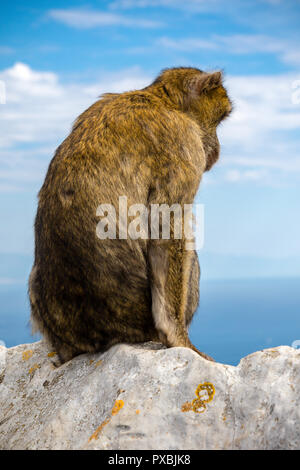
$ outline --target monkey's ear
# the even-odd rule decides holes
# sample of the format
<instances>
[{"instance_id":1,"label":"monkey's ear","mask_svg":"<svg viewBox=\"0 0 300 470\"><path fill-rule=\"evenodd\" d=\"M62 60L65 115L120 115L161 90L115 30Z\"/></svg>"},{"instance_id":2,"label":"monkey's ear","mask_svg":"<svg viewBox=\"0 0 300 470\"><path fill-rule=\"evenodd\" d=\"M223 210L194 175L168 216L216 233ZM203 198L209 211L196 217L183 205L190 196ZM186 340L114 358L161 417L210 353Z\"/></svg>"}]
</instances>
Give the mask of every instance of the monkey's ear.
<instances>
[{"instance_id":1,"label":"monkey's ear","mask_svg":"<svg viewBox=\"0 0 300 470\"><path fill-rule=\"evenodd\" d=\"M222 72L218 71L211 73L206 73L204 72L195 77L188 83L188 87L190 92L195 95L198 95L203 92L211 90L221 85L222 83Z\"/></svg>"}]
</instances>

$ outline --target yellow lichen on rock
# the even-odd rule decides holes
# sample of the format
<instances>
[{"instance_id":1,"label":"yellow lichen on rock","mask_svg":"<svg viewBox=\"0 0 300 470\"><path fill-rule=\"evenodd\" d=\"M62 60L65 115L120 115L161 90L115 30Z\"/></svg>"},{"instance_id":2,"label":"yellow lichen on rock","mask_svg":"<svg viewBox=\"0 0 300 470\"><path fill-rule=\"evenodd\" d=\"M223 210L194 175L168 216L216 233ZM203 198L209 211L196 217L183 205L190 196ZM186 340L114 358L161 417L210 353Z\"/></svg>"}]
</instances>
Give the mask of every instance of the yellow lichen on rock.
<instances>
[{"instance_id":1,"label":"yellow lichen on rock","mask_svg":"<svg viewBox=\"0 0 300 470\"><path fill-rule=\"evenodd\" d=\"M199 385L196 390L195 393L197 397L197 398L192 401L192 403L193 411L197 413L202 413L205 411L206 407L206 403L209 403L213 399L215 392L215 390L214 385L208 382L203 383ZM203 391L207 393L207 398L203 398L203 394L201 397L200 394Z\"/></svg>"},{"instance_id":2,"label":"yellow lichen on rock","mask_svg":"<svg viewBox=\"0 0 300 470\"><path fill-rule=\"evenodd\" d=\"M29 374L32 375L35 371L36 370L41 367L39 364L35 363L29 370Z\"/></svg>"},{"instance_id":3,"label":"yellow lichen on rock","mask_svg":"<svg viewBox=\"0 0 300 470\"><path fill-rule=\"evenodd\" d=\"M192 405L191 403L187 401L188 402L186 402L182 405L181 410L183 412L187 412L192 410Z\"/></svg>"},{"instance_id":4,"label":"yellow lichen on rock","mask_svg":"<svg viewBox=\"0 0 300 470\"><path fill-rule=\"evenodd\" d=\"M108 424L111 418L107 418L95 431L90 437L89 440L89 442L94 439L97 440L101 431L104 427L107 423Z\"/></svg>"},{"instance_id":5,"label":"yellow lichen on rock","mask_svg":"<svg viewBox=\"0 0 300 470\"><path fill-rule=\"evenodd\" d=\"M213 398L215 393L215 388L213 384L208 382L206 382L204 383L199 385L196 390L195 393L199 400L200 399L203 403L207 403L211 401L212 401ZM207 398L205 400L202 394L200 397L201 392L205 392L207 394Z\"/></svg>"},{"instance_id":6,"label":"yellow lichen on rock","mask_svg":"<svg viewBox=\"0 0 300 470\"><path fill-rule=\"evenodd\" d=\"M97 440L99 436L100 433L104 427L106 425L110 422L111 418L111 417L108 417L106 420L101 423L101 424L90 437L88 441L89 442L94 439ZM111 412L111 415L113 416L117 414L124 405L124 401L122 400L116 400Z\"/></svg>"},{"instance_id":7,"label":"yellow lichen on rock","mask_svg":"<svg viewBox=\"0 0 300 470\"><path fill-rule=\"evenodd\" d=\"M122 400L116 400L113 408L112 409L112 415L116 415L124 405L124 401Z\"/></svg>"},{"instance_id":8,"label":"yellow lichen on rock","mask_svg":"<svg viewBox=\"0 0 300 470\"><path fill-rule=\"evenodd\" d=\"M188 411L193 411L196 413L202 413L205 411L206 407L206 403L210 402L213 398L215 393L215 388L213 384L208 382L206 382L202 384L199 384L195 392L197 398L194 399L191 403L187 402L182 405L181 411L185 412ZM202 392L204 392L204 396Z\"/></svg>"},{"instance_id":9,"label":"yellow lichen on rock","mask_svg":"<svg viewBox=\"0 0 300 470\"><path fill-rule=\"evenodd\" d=\"M31 350L25 350L27 351L23 351L22 356L22 360L25 361L29 360L32 356L33 355L33 351Z\"/></svg>"}]
</instances>

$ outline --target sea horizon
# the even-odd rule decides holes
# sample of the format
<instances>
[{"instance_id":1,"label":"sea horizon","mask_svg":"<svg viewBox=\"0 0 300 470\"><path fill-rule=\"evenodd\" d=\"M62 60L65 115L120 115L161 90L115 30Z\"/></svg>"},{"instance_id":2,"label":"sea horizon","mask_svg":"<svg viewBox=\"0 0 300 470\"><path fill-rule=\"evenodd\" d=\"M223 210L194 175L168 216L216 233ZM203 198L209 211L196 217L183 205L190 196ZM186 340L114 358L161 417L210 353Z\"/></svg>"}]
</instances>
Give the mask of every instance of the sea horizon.
<instances>
[{"instance_id":1,"label":"sea horizon","mask_svg":"<svg viewBox=\"0 0 300 470\"><path fill-rule=\"evenodd\" d=\"M300 278L296 277L274 278L226 279L203 279L200 283L200 302L190 327L190 338L198 349L212 356L218 362L235 365L245 356L259 350L285 345L292 346L293 342L300 339ZM40 339L39 335L31 335L29 322L30 310L27 292L27 282L22 282L15 284L0 284L0 340L8 347L34 342Z\"/></svg>"}]
</instances>

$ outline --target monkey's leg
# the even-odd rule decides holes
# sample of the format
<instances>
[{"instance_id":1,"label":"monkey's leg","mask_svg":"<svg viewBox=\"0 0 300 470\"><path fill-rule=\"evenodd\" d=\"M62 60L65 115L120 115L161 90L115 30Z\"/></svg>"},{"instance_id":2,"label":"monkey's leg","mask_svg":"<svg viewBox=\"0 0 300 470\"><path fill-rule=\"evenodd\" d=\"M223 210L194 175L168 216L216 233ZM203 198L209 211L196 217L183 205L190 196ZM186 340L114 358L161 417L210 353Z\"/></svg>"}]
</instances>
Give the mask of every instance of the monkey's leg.
<instances>
[{"instance_id":1,"label":"monkey's leg","mask_svg":"<svg viewBox=\"0 0 300 470\"><path fill-rule=\"evenodd\" d=\"M151 271L152 313L161 341L169 347L180 346L190 348L206 359L212 360L209 356L197 350L188 337L187 325L187 309L189 305L189 280L195 252L183 250L183 240L150 240L149 257Z\"/></svg>"},{"instance_id":2,"label":"monkey's leg","mask_svg":"<svg viewBox=\"0 0 300 470\"><path fill-rule=\"evenodd\" d=\"M51 348L52 352L56 352L55 358L52 362L57 367L70 360L74 357L82 353L82 352L60 340L54 332L53 332L49 326L49 319L47 323L46 313L48 309L48 305L43 308L43 303L40 297L37 279L37 269L34 265L29 278L29 287L28 291L31 309L31 316L30 320L33 334L39 332L43 335L49 347ZM42 315L43 309L44 311L44 315Z\"/></svg>"}]
</instances>

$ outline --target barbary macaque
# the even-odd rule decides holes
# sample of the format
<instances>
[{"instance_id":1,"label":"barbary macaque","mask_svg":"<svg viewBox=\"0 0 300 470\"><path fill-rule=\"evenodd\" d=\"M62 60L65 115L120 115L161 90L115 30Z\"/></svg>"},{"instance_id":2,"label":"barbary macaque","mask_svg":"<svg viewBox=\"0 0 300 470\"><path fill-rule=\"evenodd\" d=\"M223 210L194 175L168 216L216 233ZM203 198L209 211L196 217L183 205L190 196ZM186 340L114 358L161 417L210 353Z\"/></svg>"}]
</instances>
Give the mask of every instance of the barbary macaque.
<instances>
[{"instance_id":1,"label":"barbary macaque","mask_svg":"<svg viewBox=\"0 0 300 470\"><path fill-rule=\"evenodd\" d=\"M154 204L180 205L193 204L203 173L209 170L219 157L219 144L216 132L217 126L231 112L231 102L223 85L221 72L207 73L195 68L179 67L164 70L152 84L141 90L104 95L77 118L70 134L57 149L40 192L35 225L35 259L29 281L32 329L40 331L58 355L62 363L81 353L103 351L117 343L129 343L159 341L169 347L181 346L191 348L206 359L212 359L195 348L189 340L188 327L197 308L199 295L199 265L196 251L185 249L185 235L178 239L173 236L175 226L171 222L171 235L169 239L120 237L100 239L95 230L99 221L98 205L105 203L114 206L118 218L119 198L126 196L128 206L141 203L147 208Z\"/></svg>"}]
</instances>

